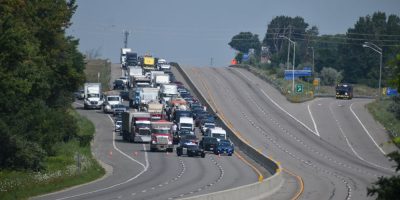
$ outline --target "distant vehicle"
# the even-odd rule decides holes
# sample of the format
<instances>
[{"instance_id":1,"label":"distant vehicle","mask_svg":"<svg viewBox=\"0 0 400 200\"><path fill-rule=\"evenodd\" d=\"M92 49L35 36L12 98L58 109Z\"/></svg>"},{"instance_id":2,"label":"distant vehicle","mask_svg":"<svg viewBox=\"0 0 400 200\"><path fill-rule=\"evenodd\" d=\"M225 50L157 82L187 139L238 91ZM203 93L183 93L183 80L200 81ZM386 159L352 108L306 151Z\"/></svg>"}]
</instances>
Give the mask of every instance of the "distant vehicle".
<instances>
[{"instance_id":1,"label":"distant vehicle","mask_svg":"<svg viewBox=\"0 0 400 200\"><path fill-rule=\"evenodd\" d=\"M204 137L203 137L199 144L201 148L202 147L205 151L215 151L213 150L217 147L218 143L218 140L216 138L212 137L206 137L208 136Z\"/></svg>"},{"instance_id":2,"label":"distant vehicle","mask_svg":"<svg viewBox=\"0 0 400 200\"><path fill-rule=\"evenodd\" d=\"M120 91L120 95L122 99L128 101L130 97L129 98L130 92L127 90L123 90L125 91Z\"/></svg>"},{"instance_id":3,"label":"distant vehicle","mask_svg":"<svg viewBox=\"0 0 400 200\"><path fill-rule=\"evenodd\" d=\"M184 143L182 144L176 148L177 156L186 155L189 157L199 156L203 158L205 157L205 153L203 149L200 148L197 144L191 143Z\"/></svg>"},{"instance_id":4,"label":"distant vehicle","mask_svg":"<svg viewBox=\"0 0 400 200\"><path fill-rule=\"evenodd\" d=\"M181 142L181 138L185 137L187 135L194 135L194 132L186 129L182 129L184 130L179 130L174 133L173 138L173 143L176 144L177 144Z\"/></svg>"},{"instance_id":5,"label":"distant vehicle","mask_svg":"<svg viewBox=\"0 0 400 200\"><path fill-rule=\"evenodd\" d=\"M158 120L160 121L155 121L151 122L151 134L150 151L155 152L153 151L159 150L163 150L169 152L173 152L173 140L171 128L173 124L174 123L164 120Z\"/></svg>"},{"instance_id":6,"label":"distant vehicle","mask_svg":"<svg viewBox=\"0 0 400 200\"><path fill-rule=\"evenodd\" d=\"M119 79L123 81L126 86L128 86L128 84L130 80L131 79L127 76L121 76Z\"/></svg>"},{"instance_id":7,"label":"distant vehicle","mask_svg":"<svg viewBox=\"0 0 400 200\"><path fill-rule=\"evenodd\" d=\"M214 127L216 128L211 128L206 130L206 134L204 135L209 136L216 138L218 141L219 142L221 140L227 139L226 132L223 128L219 127Z\"/></svg>"},{"instance_id":8,"label":"distant vehicle","mask_svg":"<svg viewBox=\"0 0 400 200\"><path fill-rule=\"evenodd\" d=\"M234 152L234 147L232 143L228 140L222 140L224 139L220 140L217 146L214 150L214 153L217 155L226 153L228 156L232 156L232 155Z\"/></svg>"},{"instance_id":9,"label":"distant vehicle","mask_svg":"<svg viewBox=\"0 0 400 200\"><path fill-rule=\"evenodd\" d=\"M85 96L84 90L80 90L74 93L75 98L79 100L83 100Z\"/></svg>"},{"instance_id":10,"label":"distant vehicle","mask_svg":"<svg viewBox=\"0 0 400 200\"><path fill-rule=\"evenodd\" d=\"M137 53L133 52L127 52L126 56L126 60L125 69L128 69L126 68L130 66L134 66L138 65L138 58Z\"/></svg>"},{"instance_id":11,"label":"distant vehicle","mask_svg":"<svg viewBox=\"0 0 400 200\"><path fill-rule=\"evenodd\" d=\"M127 107L125 105L119 104L115 104L117 105L112 105L111 107L113 111L114 112L112 112L114 116L117 115L121 114L128 111Z\"/></svg>"},{"instance_id":12,"label":"distant vehicle","mask_svg":"<svg viewBox=\"0 0 400 200\"><path fill-rule=\"evenodd\" d=\"M171 65L167 64L161 64L159 68L160 70L167 71L171 70Z\"/></svg>"},{"instance_id":13,"label":"distant vehicle","mask_svg":"<svg viewBox=\"0 0 400 200\"><path fill-rule=\"evenodd\" d=\"M349 100L353 98L353 87L351 85L347 84L338 84L335 89L336 91L336 99L349 99Z\"/></svg>"},{"instance_id":14,"label":"distant vehicle","mask_svg":"<svg viewBox=\"0 0 400 200\"><path fill-rule=\"evenodd\" d=\"M114 80L113 87L114 90L119 89L124 90L126 86L126 85L123 80L119 79L115 79L117 80Z\"/></svg>"},{"instance_id":15,"label":"distant vehicle","mask_svg":"<svg viewBox=\"0 0 400 200\"><path fill-rule=\"evenodd\" d=\"M211 128L215 128L215 123L211 121L203 121L203 123L201 123L200 129L203 134L204 135L207 129Z\"/></svg>"},{"instance_id":16,"label":"distant vehicle","mask_svg":"<svg viewBox=\"0 0 400 200\"><path fill-rule=\"evenodd\" d=\"M115 122L115 132L121 132L122 125L122 121L120 120L116 121Z\"/></svg>"},{"instance_id":17,"label":"distant vehicle","mask_svg":"<svg viewBox=\"0 0 400 200\"><path fill-rule=\"evenodd\" d=\"M180 138L182 139L180 140L189 141L192 143L199 144L199 140L195 134L188 134L186 135Z\"/></svg>"},{"instance_id":18,"label":"distant vehicle","mask_svg":"<svg viewBox=\"0 0 400 200\"><path fill-rule=\"evenodd\" d=\"M120 57L121 67L123 68L125 66L126 62L126 55L127 53L133 51L129 48L121 48L121 52Z\"/></svg>"},{"instance_id":19,"label":"distant vehicle","mask_svg":"<svg viewBox=\"0 0 400 200\"><path fill-rule=\"evenodd\" d=\"M84 109L101 109L102 105L103 105L102 90L101 83L85 83L84 86L85 99L84 100Z\"/></svg>"},{"instance_id":20,"label":"distant vehicle","mask_svg":"<svg viewBox=\"0 0 400 200\"><path fill-rule=\"evenodd\" d=\"M113 111L113 110L112 106L114 105L121 104L122 102L122 100L120 96L116 95L110 95L105 97L105 100L103 104L103 109L104 113L112 113Z\"/></svg>"},{"instance_id":21,"label":"distant vehicle","mask_svg":"<svg viewBox=\"0 0 400 200\"><path fill-rule=\"evenodd\" d=\"M145 112L124 112L122 115L122 132L123 140L125 140L131 142L150 142L151 138L150 114Z\"/></svg>"}]
</instances>

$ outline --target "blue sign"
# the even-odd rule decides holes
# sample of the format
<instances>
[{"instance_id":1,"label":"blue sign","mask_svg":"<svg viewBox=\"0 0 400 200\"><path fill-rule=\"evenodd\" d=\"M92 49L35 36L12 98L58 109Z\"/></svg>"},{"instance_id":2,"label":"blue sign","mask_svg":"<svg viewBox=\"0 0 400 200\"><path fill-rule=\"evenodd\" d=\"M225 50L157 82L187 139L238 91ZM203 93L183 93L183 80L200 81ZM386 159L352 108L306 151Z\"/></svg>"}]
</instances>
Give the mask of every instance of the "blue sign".
<instances>
[{"instance_id":1,"label":"blue sign","mask_svg":"<svg viewBox=\"0 0 400 200\"><path fill-rule=\"evenodd\" d=\"M292 80L294 75L294 77L295 79L301 77L307 77L312 75L311 70L294 70L294 74L293 75L293 70L285 70L284 75L285 76L285 80Z\"/></svg>"},{"instance_id":2,"label":"blue sign","mask_svg":"<svg viewBox=\"0 0 400 200\"><path fill-rule=\"evenodd\" d=\"M302 70L310 70L310 72L312 68L308 66L306 66L302 68L304 69Z\"/></svg>"},{"instance_id":3,"label":"blue sign","mask_svg":"<svg viewBox=\"0 0 400 200\"><path fill-rule=\"evenodd\" d=\"M398 96L398 93L397 89L390 88L388 87L386 91L387 92L387 96Z\"/></svg>"},{"instance_id":4,"label":"blue sign","mask_svg":"<svg viewBox=\"0 0 400 200\"><path fill-rule=\"evenodd\" d=\"M249 59L249 54L243 54L242 61L248 61Z\"/></svg>"}]
</instances>

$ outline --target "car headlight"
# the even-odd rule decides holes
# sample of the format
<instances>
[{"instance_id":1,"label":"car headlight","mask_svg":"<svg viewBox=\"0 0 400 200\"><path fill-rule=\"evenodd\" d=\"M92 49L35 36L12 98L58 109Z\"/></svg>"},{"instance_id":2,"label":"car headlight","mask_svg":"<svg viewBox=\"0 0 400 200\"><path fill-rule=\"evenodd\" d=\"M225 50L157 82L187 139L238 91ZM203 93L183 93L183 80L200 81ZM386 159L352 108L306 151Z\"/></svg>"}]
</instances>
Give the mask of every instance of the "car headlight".
<instances>
[{"instance_id":1,"label":"car headlight","mask_svg":"<svg viewBox=\"0 0 400 200\"><path fill-rule=\"evenodd\" d=\"M345 91L345 95L348 95L347 91L346 93Z\"/></svg>"}]
</instances>

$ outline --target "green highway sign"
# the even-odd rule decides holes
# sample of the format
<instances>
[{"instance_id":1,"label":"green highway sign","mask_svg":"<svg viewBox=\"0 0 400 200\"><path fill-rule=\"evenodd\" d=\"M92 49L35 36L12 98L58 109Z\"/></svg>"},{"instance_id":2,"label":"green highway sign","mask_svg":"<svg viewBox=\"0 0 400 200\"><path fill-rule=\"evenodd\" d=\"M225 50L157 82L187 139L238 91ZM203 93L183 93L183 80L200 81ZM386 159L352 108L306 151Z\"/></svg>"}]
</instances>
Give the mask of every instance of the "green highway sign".
<instances>
[{"instance_id":1,"label":"green highway sign","mask_svg":"<svg viewBox=\"0 0 400 200\"><path fill-rule=\"evenodd\" d=\"M303 85L301 84L296 84L296 93L303 93Z\"/></svg>"}]
</instances>

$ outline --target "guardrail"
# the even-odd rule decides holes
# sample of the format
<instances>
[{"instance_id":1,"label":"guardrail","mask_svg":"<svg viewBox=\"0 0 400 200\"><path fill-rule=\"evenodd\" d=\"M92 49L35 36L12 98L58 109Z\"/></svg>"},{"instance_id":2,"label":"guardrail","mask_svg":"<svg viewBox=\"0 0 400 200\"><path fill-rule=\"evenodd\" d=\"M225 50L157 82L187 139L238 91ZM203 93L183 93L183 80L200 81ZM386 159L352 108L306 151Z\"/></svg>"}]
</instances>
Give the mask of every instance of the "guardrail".
<instances>
[{"instance_id":1,"label":"guardrail","mask_svg":"<svg viewBox=\"0 0 400 200\"><path fill-rule=\"evenodd\" d=\"M268 158L251 146L238 135L235 132L225 120L223 116L215 110L213 108L206 99L200 90L195 86L190 78L186 73L179 65L178 63L169 63L173 66L179 71L185 80L188 84L193 93L197 96L199 101L204 105L211 109L211 113L218 116L217 122L226 130L228 135L234 144L242 150L245 154L267 170L273 175L256 183L251 184L235 188L217 192L193 197L184 198L188 200L199 199L228 199L232 200L239 199L261 199L266 197L279 189L283 183L283 180L280 165L274 161Z\"/></svg>"}]
</instances>

